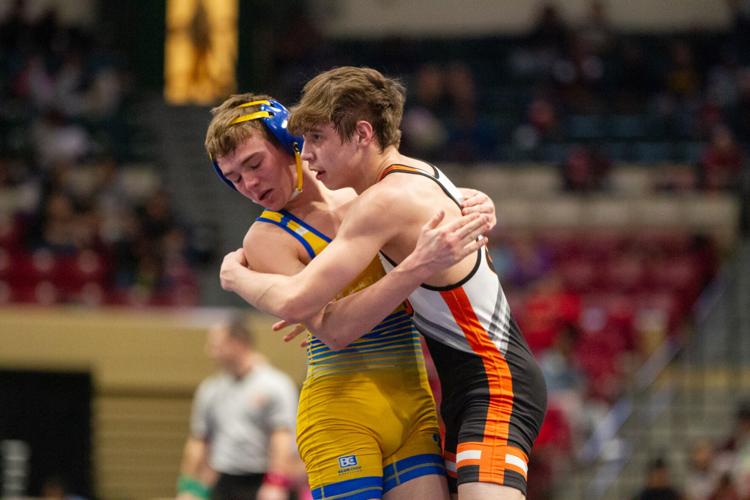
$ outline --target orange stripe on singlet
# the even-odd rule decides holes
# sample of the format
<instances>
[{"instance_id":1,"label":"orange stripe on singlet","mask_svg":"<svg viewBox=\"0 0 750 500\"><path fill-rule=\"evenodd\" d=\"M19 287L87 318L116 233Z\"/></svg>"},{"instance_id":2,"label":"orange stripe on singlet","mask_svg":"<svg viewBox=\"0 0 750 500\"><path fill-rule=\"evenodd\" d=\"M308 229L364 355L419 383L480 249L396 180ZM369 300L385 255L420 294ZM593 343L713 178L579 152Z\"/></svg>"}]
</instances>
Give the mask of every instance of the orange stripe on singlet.
<instances>
[{"instance_id":1,"label":"orange stripe on singlet","mask_svg":"<svg viewBox=\"0 0 750 500\"><path fill-rule=\"evenodd\" d=\"M404 165L394 164L387 167L379 176L378 181L382 180L385 176L394 171L414 172L421 173L427 173L419 169Z\"/></svg>"},{"instance_id":2,"label":"orange stripe on singlet","mask_svg":"<svg viewBox=\"0 0 750 500\"><path fill-rule=\"evenodd\" d=\"M513 390L512 377L508 364L479 321L463 288L459 287L454 289L441 292L441 296L448 306L456 322L463 332L473 351L481 358L487 375L490 394L490 403L487 413L482 442L475 449L482 449L481 463L487 467L480 467L480 481L487 481L490 475L501 473L502 469L506 467L505 458L509 433L510 418L513 406ZM467 447L459 445L460 448L473 448L469 442Z\"/></svg>"}]
</instances>

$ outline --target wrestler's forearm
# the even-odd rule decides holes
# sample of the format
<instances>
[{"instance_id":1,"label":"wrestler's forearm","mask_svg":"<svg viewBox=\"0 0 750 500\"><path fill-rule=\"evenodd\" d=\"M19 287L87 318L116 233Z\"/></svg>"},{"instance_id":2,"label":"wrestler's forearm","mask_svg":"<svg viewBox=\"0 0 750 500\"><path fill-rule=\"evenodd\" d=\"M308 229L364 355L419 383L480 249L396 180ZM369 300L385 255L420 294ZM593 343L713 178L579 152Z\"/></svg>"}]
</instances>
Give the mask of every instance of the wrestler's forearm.
<instances>
[{"instance_id":1,"label":"wrestler's forearm","mask_svg":"<svg viewBox=\"0 0 750 500\"><path fill-rule=\"evenodd\" d=\"M177 500L191 500L196 498L196 492L203 492L210 495L210 488L216 482L217 474L208 464L208 444L205 440L194 437L189 437L186 443L180 467L180 474L177 481Z\"/></svg>"},{"instance_id":2,"label":"wrestler's forearm","mask_svg":"<svg viewBox=\"0 0 750 500\"><path fill-rule=\"evenodd\" d=\"M268 459L268 465L267 469L269 473L279 474L288 477L292 472L289 466L292 461L291 452L294 448L294 436L291 430L284 428L274 430L271 435L269 440Z\"/></svg>"},{"instance_id":3,"label":"wrestler's forearm","mask_svg":"<svg viewBox=\"0 0 750 500\"><path fill-rule=\"evenodd\" d=\"M389 273L374 284L358 292L326 305L324 310L309 321L305 322L308 329L319 338L333 348L344 347L367 332L388 315L407 298L410 293L422 283L427 281L437 272L460 262L464 258L478 250L484 243L484 238L478 238L487 228L486 217L475 214L461 217L451 222L438 227L444 216L442 211L423 226L415 249L397 266Z\"/></svg>"},{"instance_id":4,"label":"wrestler's forearm","mask_svg":"<svg viewBox=\"0 0 750 500\"><path fill-rule=\"evenodd\" d=\"M317 313L327 303L320 299L321 295L307 289L306 282L299 275L291 276L256 272L246 268L234 269L233 279L224 286L238 295L247 302L260 310L291 322L301 322Z\"/></svg>"},{"instance_id":5,"label":"wrestler's forearm","mask_svg":"<svg viewBox=\"0 0 750 500\"><path fill-rule=\"evenodd\" d=\"M305 323L306 327L318 338L332 349L342 349L373 329L376 325L401 305L411 292L430 277L434 271L410 256L390 272L371 286L326 305L320 313Z\"/></svg>"}]
</instances>

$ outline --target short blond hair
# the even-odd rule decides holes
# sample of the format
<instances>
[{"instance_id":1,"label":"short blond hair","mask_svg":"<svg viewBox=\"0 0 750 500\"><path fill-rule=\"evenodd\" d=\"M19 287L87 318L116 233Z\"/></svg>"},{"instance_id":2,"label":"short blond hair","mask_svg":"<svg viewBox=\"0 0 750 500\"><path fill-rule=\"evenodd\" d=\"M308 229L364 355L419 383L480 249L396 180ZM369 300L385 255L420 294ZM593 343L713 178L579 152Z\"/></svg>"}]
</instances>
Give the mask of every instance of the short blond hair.
<instances>
[{"instance_id":1,"label":"short blond hair","mask_svg":"<svg viewBox=\"0 0 750 500\"><path fill-rule=\"evenodd\" d=\"M248 93L232 95L221 104L211 110L213 117L208 127L204 143L205 148L211 158L215 159L231 153L243 142L254 134L261 133L266 140L275 141L260 120L253 120L232 124L235 118L258 111L260 106L238 107L244 103L261 100L273 99L266 95Z\"/></svg>"},{"instance_id":2,"label":"short blond hair","mask_svg":"<svg viewBox=\"0 0 750 500\"><path fill-rule=\"evenodd\" d=\"M316 76L304 86L301 102L292 111L289 124L290 131L297 135L301 135L322 124L331 123L343 141L351 137L359 120L366 120L371 124L381 149L393 145L399 147L401 136L400 127L405 99L405 88L398 80L386 77L378 71L372 68L347 66L332 69Z\"/></svg>"}]
</instances>

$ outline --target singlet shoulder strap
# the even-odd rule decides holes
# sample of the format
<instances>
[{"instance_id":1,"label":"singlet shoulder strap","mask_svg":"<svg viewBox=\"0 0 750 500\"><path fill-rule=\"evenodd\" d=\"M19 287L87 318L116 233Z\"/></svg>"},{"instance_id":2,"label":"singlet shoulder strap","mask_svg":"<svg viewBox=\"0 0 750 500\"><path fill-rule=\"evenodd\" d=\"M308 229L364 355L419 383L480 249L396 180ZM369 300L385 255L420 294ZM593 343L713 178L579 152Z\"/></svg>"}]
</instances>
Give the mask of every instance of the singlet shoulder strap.
<instances>
[{"instance_id":1,"label":"singlet shoulder strap","mask_svg":"<svg viewBox=\"0 0 750 500\"><path fill-rule=\"evenodd\" d=\"M297 239L307 252L311 259L321 252L331 241L331 238L316 229L301 219L295 216L286 210L276 211L264 210L255 221L273 224L279 227Z\"/></svg>"},{"instance_id":2,"label":"singlet shoulder strap","mask_svg":"<svg viewBox=\"0 0 750 500\"><path fill-rule=\"evenodd\" d=\"M388 175L395 173L401 173L421 175L434 181L439 185L446 195L460 207L461 204L459 200L442 181L448 177L441 176L440 172L436 167L429 165L433 169L433 174L424 171L410 166L399 164L392 164L385 169L381 174L378 180L381 180Z\"/></svg>"},{"instance_id":3,"label":"singlet shoulder strap","mask_svg":"<svg viewBox=\"0 0 750 500\"><path fill-rule=\"evenodd\" d=\"M395 172L409 173L421 175L435 179L439 178L439 172L436 168L431 165L430 166L433 170L433 174L430 174L414 167L409 166L400 164L392 164L385 169L381 174L378 180L379 181L388 175Z\"/></svg>"}]
</instances>

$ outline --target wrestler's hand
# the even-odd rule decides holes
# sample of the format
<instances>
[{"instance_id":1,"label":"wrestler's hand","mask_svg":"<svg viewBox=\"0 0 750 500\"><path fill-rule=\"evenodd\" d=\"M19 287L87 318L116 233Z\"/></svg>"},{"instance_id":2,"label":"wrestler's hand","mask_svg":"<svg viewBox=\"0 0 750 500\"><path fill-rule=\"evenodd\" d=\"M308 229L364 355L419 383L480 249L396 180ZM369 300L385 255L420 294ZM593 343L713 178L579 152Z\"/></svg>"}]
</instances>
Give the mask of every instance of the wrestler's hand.
<instances>
[{"instance_id":1,"label":"wrestler's hand","mask_svg":"<svg viewBox=\"0 0 750 500\"><path fill-rule=\"evenodd\" d=\"M234 291L240 274L247 269L248 263L242 248L229 253L224 258L220 270L220 280L222 288L227 291Z\"/></svg>"},{"instance_id":2,"label":"wrestler's hand","mask_svg":"<svg viewBox=\"0 0 750 500\"><path fill-rule=\"evenodd\" d=\"M426 280L440 270L453 266L485 245L487 239L483 234L489 230L489 220L486 215L475 213L463 216L448 223L440 225L444 218L444 213L441 209L434 217L423 226L415 249L402 263L399 267L406 263L409 269L420 274Z\"/></svg>"},{"instance_id":3,"label":"wrestler's hand","mask_svg":"<svg viewBox=\"0 0 750 500\"><path fill-rule=\"evenodd\" d=\"M494 203L488 195L481 191L468 188L459 188L464 198L461 204L462 212L463 215L474 213L486 214L489 218L490 229L492 229L497 223L496 213Z\"/></svg>"},{"instance_id":4,"label":"wrestler's hand","mask_svg":"<svg viewBox=\"0 0 750 500\"><path fill-rule=\"evenodd\" d=\"M285 333L283 339L285 342L289 342L301 334L306 332L307 328L302 324L296 324L290 332ZM284 320L280 320L272 325L272 331L280 331L285 328L293 326ZM309 344L307 338L306 338L300 343L300 347L305 347Z\"/></svg>"},{"instance_id":5,"label":"wrestler's hand","mask_svg":"<svg viewBox=\"0 0 750 500\"><path fill-rule=\"evenodd\" d=\"M259 490L256 496L257 500L289 500L289 492L287 489L280 486L267 484L263 484Z\"/></svg>"}]
</instances>

